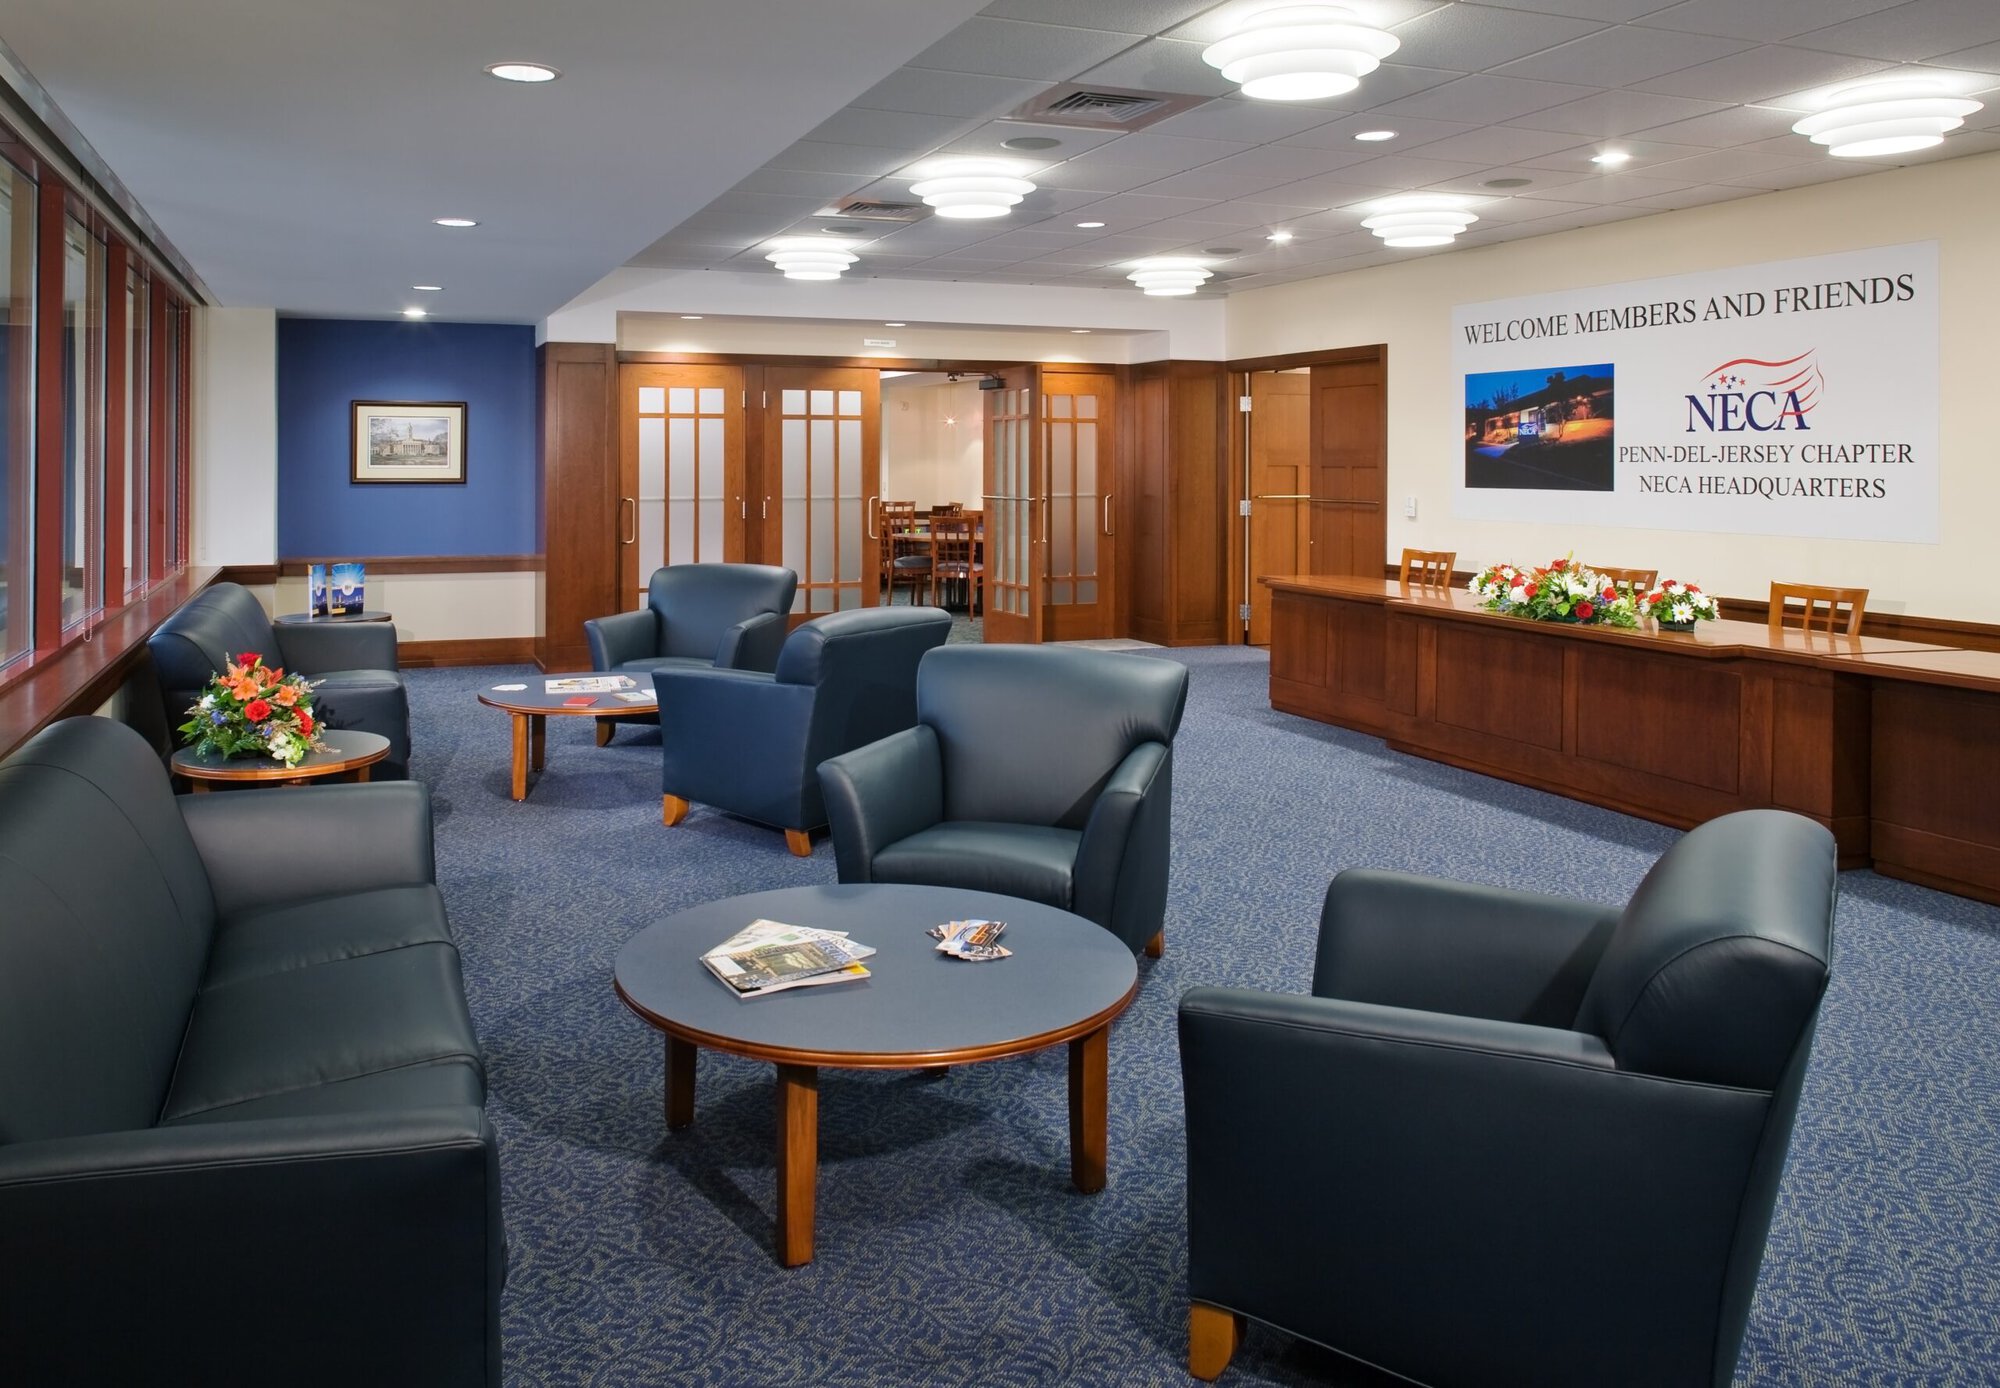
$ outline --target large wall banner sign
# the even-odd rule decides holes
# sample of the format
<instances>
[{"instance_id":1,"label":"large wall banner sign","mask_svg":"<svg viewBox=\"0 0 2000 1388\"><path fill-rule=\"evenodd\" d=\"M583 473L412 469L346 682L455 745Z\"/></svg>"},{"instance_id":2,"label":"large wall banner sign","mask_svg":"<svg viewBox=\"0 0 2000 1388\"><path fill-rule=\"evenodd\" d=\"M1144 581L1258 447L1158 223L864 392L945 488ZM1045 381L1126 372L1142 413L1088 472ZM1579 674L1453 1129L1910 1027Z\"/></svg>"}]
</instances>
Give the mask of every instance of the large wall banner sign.
<instances>
[{"instance_id":1,"label":"large wall banner sign","mask_svg":"<svg viewBox=\"0 0 2000 1388\"><path fill-rule=\"evenodd\" d=\"M1454 363L1462 385L1465 460L1454 513L1476 519L1560 522L1853 539L1935 542L1938 534L1939 290L1935 241L1459 306L1453 312Z\"/></svg>"}]
</instances>

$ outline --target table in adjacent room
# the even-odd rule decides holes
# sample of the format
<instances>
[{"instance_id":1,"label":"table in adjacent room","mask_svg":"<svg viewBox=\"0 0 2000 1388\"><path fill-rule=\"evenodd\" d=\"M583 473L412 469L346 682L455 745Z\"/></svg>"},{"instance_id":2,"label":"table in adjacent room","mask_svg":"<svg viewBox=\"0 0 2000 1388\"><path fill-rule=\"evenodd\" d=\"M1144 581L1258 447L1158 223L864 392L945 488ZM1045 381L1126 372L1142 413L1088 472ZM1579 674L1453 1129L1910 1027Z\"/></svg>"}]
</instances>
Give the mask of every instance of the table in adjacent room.
<instances>
[{"instance_id":1,"label":"table in adjacent room","mask_svg":"<svg viewBox=\"0 0 2000 1388\"><path fill-rule=\"evenodd\" d=\"M1091 921L1051 907L993 894L927 886L875 884L789 888L724 899L683 911L646 929L623 946L615 965L615 988L629 1007L666 1036L666 1124L672 1130L692 1123L697 1050L704 1047L775 1064L777 1113L777 1242L780 1263L794 1267L812 1260L817 1166L818 1072L821 1067L891 1069L950 1066L1017 1056L1068 1042L1069 1127L1072 1183L1086 1194L1103 1189L1108 1156L1108 1031L1138 990L1135 959L1121 942ZM878 952L865 960L871 977L741 1000L707 970L699 957L758 918L847 933ZM967 917L1004 920L1010 959L977 963L952 959L936 951L929 926Z\"/></svg>"},{"instance_id":2,"label":"table in adjacent room","mask_svg":"<svg viewBox=\"0 0 2000 1388\"><path fill-rule=\"evenodd\" d=\"M599 746L605 742L603 720L657 712L650 675L621 675L617 672L582 672L570 674L532 677L518 685L494 686L478 694L479 702L509 713L512 721L511 760L511 798L521 802L528 795L530 770L539 774L544 767L546 719L551 716L578 716L600 720ZM589 691L579 694L568 688L549 691L548 684L560 681L602 681L622 679L628 683L626 690ZM620 699L619 692L646 694L645 701ZM567 700L580 697L592 699L589 704L572 706Z\"/></svg>"},{"instance_id":3,"label":"table in adjacent room","mask_svg":"<svg viewBox=\"0 0 2000 1388\"><path fill-rule=\"evenodd\" d=\"M323 730L320 735L326 749L311 751L297 766L288 766L266 755L257 757L224 757L196 754L190 747L177 750L170 759L170 772L188 780L194 793L207 793L216 783L300 785L311 781L346 776L362 783L370 779L370 767L386 757L390 745L387 737L358 730Z\"/></svg>"}]
</instances>

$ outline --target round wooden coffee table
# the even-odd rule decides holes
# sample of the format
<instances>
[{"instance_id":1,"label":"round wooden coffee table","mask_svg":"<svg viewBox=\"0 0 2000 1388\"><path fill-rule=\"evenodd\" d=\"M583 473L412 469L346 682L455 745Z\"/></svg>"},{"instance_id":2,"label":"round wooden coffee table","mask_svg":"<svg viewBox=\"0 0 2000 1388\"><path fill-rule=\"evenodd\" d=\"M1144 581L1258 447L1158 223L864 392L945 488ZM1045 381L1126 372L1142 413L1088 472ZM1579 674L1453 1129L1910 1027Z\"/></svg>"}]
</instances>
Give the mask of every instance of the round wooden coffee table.
<instances>
[{"instance_id":1,"label":"round wooden coffee table","mask_svg":"<svg viewBox=\"0 0 2000 1388\"><path fill-rule=\"evenodd\" d=\"M818 1068L926 1068L1000 1059L1069 1043L1069 1117L1072 1182L1078 1190L1094 1194L1106 1183L1108 1032L1138 991L1135 957L1119 940L1089 920L1048 906L994 894L928 886L873 884L779 889L706 903L660 921L626 943L615 961L614 986L627 1005L666 1036L666 1124L676 1130L693 1122L696 1052L703 1047L775 1063L777 1111L777 1243L780 1263L794 1267L812 1260L816 1164ZM701 963L700 956L758 918L843 932L878 951L866 960L869 978L740 1000ZM940 955L926 929L950 919L1002 919L1012 958L973 964Z\"/></svg>"},{"instance_id":2,"label":"round wooden coffee table","mask_svg":"<svg viewBox=\"0 0 2000 1388\"><path fill-rule=\"evenodd\" d=\"M269 757L229 758L197 754L187 747L176 751L170 759L170 772L188 779L195 794L211 792L214 783L296 785L349 774L357 783L370 780L370 767L386 758L390 745L386 736L355 730L325 730L320 734L326 749L312 751L296 766L287 766Z\"/></svg>"},{"instance_id":3,"label":"round wooden coffee table","mask_svg":"<svg viewBox=\"0 0 2000 1388\"><path fill-rule=\"evenodd\" d=\"M568 674L530 677L519 683L520 687L496 686L479 693L479 702L508 712L512 717L511 797L517 802L527 798L529 771L540 772L544 766L546 719L551 716L581 716L599 720L598 746L607 743L612 718L656 713L657 705L650 675L618 672L583 672ZM621 678L633 682L624 693L644 693L649 697L641 703L618 698L618 690L576 694L568 689L548 691L548 683L569 680L601 680ZM571 698L590 698L590 704L570 705Z\"/></svg>"}]
</instances>

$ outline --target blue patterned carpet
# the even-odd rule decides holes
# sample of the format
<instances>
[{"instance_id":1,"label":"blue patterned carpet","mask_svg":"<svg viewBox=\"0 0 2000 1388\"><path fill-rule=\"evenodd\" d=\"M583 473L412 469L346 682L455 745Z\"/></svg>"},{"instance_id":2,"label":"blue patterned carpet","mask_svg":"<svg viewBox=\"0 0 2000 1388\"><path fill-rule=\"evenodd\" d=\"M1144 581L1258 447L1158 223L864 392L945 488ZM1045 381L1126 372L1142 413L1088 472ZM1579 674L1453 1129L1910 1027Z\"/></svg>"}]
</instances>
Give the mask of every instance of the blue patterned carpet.
<instances>
[{"instance_id":1,"label":"blue patterned carpet","mask_svg":"<svg viewBox=\"0 0 2000 1388\"><path fill-rule=\"evenodd\" d=\"M830 845L795 861L777 834L698 808L677 830L659 825L657 730L628 728L600 751L585 720L550 720L548 770L522 805L507 799L507 722L472 695L518 670L413 671L418 772L436 791L440 876L463 952L500 1130L513 1263L505 1304L506 1378L515 1385L1184 1385L1184 1151L1173 1015L1178 995L1198 982L1304 991L1323 885L1341 867L1374 864L1622 901L1673 831L1387 751L1379 741L1271 712L1260 653L1222 648L1173 653L1193 669L1192 699L1176 753L1176 842L1165 960L1142 967L1142 996L1113 1032L1109 1188L1088 1198L1068 1186L1065 1053L959 1068L941 1078L830 1072L822 1081L817 1261L790 1273L773 1262L773 1124L770 1068L704 1053L695 1127L669 1139L662 1123L662 1041L615 999L611 963L621 942L659 916L712 897L834 879ZM1762 1385L1970 1385L2000 1379L2000 911L1867 874L1845 875L1834 974L1738 1379ZM1375 1385L1383 1380L1254 1326L1224 1383Z\"/></svg>"}]
</instances>

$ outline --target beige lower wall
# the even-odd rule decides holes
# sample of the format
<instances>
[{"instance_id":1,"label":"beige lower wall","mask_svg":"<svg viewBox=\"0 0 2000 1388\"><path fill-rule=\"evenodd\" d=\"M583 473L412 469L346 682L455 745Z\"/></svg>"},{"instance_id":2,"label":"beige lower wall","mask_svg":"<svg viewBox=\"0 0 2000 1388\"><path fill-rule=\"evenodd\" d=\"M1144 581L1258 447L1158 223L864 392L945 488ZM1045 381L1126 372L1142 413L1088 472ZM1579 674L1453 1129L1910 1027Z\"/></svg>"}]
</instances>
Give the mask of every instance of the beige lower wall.
<instances>
[{"instance_id":1,"label":"beige lower wall","mask_svg":"<svg viewBox=\"0 0 2000 1388\"><path fill-rule=\"evenodd\" d=\"M493 572L462 574L367 574L366 601L369 608L392 612L401 642L534 637L539 607L539 574L532 572ZM296 612L306 610L306 579L284 576L274 585L251 589L273 612Z\"/></svg>"},{"instance_id":2,"label":"beige lower wall","mask_svg":"<svg viewBox=\"0 0 2000 1388\"><path fill-rule=\"evenodd\" d=\"M1442 254L1233 296L1228 301L1229 356L1241 358L1377 343L1388 344L1388 553L1411 547L1457 550L1461 569L1501 560L1540 562L1569 551L1594 562L1659 568L1722 593L1760 597L1773 579L1868 586L1871 609L1986 622L2000 621L2000 590L1989 580L2000 488L1992 415L1995 326L2000 320L2000 153L1970 156L1533 239ZM1452 515L1453 482L1463 464L1461 392L1452 362L1451 313L1457 304L1921 240L1937 240L1941 259L1941 373L1935 396L1908 402L1940 416L1941 543L1925 545L1469 520ZM1418 518L1403 514L1409 497L1416 497Z\"/></svg>"}]
</instances>

